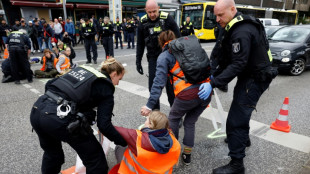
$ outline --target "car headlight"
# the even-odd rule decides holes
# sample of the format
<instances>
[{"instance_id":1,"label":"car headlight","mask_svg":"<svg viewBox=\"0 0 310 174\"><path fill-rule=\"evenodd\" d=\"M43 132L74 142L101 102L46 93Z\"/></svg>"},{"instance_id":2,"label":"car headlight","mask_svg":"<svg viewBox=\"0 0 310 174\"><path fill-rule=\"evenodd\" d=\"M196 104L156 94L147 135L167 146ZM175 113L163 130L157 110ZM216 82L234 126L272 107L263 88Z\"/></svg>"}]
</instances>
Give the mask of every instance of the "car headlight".
<instances>
[{"instance_id":1,"label":"car headlight","mask_svg":"<svg viewBox=\"0 0 310 174\"><path fill-rule=\"evenodd\" d=\"M285 63L290 61L290 58L282 58L281 61Z\"/></svg>"},{"instance_id":2,"label":"car headlight","mask_svg":"<svg viewBox=\"0 0 310 174\"><path fill-rule=\"evenodd\" d=\"M290 54L290 50L285 50L281 52L281 56L283 56L284 57L289 55Z\"/></svg>"},{"instance_id":3,"label":"car headlight","mask_svg":"<svg viewBox=\"0 0 310 174\"><path fill-rule=\"evenodd\" d=\"M200 37L205 33L200 33L199 32L198 37Z\"/></svg>"}]
</instances>

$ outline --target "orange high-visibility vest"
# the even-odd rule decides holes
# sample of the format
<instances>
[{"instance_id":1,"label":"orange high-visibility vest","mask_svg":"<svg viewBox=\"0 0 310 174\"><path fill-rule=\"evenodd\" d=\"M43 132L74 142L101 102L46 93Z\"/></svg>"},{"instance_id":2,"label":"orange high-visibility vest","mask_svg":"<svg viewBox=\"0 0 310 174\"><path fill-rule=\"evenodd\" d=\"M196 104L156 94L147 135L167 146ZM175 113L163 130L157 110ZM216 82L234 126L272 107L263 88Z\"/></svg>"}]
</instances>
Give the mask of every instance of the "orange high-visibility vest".
<instances>
[{"instance_id":1,"label":"orange high-visibility vest","mask_svg":"<svg viewBox=\"0 0 310 174\"><path fill-rule=\"evenodd\" d=\"M4 59L7 59L9 57L9 53L6 47L4 50Z\"/></svg>"},{"instance_id":2,"label":"orange high-visibility vest","mask_svg":"<svg viewBox=\"0 0 310 174\"><path fill-rule=\"evenodd\" d=\"M41 69L39 70L44 71L46 70L46 58L44 55L42 59L43 60L43 64ZM58 61L58 59L56 58L54 58L54 66L55 68Z\"/></svg>"},{"instance_id":3,"label":"orange high-visibility vest","mask_svg":"<svg viewBox=\"0 0 310 174\"><path fill-rule=\"evenodd\" d=\"M155 174L153 173L160 174L171 174L173 169L173 167L178 161L179 155L180 157L181 148L180 143L176 139L170 132L170 135L173 141L173 144L168 153L164 154L161 154L157 152L151 152L146 150L141 147L142 132L138 130L137 131L137 141L136 145L137 149L137 156L127 148L125 152L118 171L119 174L134 174L138 173L141 174Z\"/></svg>"},{"instance_id":4,"label":"orange high-visibility vest","mask_svg":"<svg viewBox=\"0 0 310 174\"><path fill-rule=\"evenodd\" d=\"M174 66L170 71L173 75L173 84L175 96L176 96L183 90L191 86L193 84L189 83L188 83L184 80L181 78L185 78L184 74L180 67L179 63L176 59L176 62ZM201 82L199 82L199 84L207 82L211 82L210 81L208 77L207 79Z\"/></svg>"},{"instance_id":5,"label":"orange high-visibility vest","mask_svg":"<svg viewBox=\"0 0 310 174\"><path fill-rule=\"evenodd\" d=\"M69 68L70 68L70 59L66 56L64 54L60 54L59 59L61 57L65 57L65 61L60 67L61 71L62 70Z\"/></svg>"}]
</instances>

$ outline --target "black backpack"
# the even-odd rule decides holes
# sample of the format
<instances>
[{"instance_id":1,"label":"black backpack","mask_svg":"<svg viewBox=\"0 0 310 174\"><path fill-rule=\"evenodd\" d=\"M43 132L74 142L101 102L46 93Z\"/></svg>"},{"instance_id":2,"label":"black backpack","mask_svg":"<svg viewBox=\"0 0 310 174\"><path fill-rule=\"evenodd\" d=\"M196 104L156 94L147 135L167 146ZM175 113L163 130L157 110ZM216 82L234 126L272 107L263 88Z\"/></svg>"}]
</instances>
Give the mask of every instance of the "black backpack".
<instances>
[{"instance_id":1,"label":"black backpack","mask_svg":"<svg viewBox=\"0 0 310 174\"><path fill-rule=\"evenodd\" d=\"M185 76L185 81L194 84L198 83L204 80L210 76L210 72L211 68L210 65L210 61L207 54L200 44L199 41L195 35L191 35L189 36L185 36L172 41L168 44L170 51L174 56L179 63L180 67L182 70Z\"/></svg>"}]
</instances>

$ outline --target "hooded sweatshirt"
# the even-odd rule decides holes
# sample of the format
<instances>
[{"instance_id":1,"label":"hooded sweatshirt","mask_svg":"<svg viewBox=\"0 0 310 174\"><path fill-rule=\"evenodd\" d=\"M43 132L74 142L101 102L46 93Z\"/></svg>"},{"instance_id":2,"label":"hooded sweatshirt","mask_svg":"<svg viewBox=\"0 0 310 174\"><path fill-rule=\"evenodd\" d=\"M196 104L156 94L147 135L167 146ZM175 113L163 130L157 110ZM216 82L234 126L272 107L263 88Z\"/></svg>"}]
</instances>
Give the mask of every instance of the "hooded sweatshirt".
<instances>
[{"instance_id":1,"label":"hooded sweatshirt","mask_svg":"<svg viewBox=\"0 0 310 174\"><path fill-rule=\"evenodd\" d=\"M173 144L173 142L168 130L169 129L163 129L153 130L149 128L144 128L141 130L142 134L141 143L141 147L146 150L153 152L157 152L161 154L163 154L168 153ZM136 146L137 138L137 134L135 129L131 129L120 127L115 126L116 130L118 131L128 144L128 148L137 156L137 150Z\"/></svg>"}]
</instances>

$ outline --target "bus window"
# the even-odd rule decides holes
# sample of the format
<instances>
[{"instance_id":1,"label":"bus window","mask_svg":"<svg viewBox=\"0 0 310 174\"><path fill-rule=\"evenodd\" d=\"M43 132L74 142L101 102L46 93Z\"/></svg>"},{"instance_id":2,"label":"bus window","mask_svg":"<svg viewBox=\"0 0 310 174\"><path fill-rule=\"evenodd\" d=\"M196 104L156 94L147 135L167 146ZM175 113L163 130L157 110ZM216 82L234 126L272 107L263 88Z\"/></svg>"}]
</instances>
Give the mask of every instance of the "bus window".
<instances>
[{"instance_id":1,"label":"bus window","mask_svg":"<svg viewBox=\"0 0 310 174\"><path fill-rule=\"evenodd\" d=\"M272 18L280 20L279 21L281 26L282 25L293 25L295 24L296 14L297 13L288 13L276 11L273 11Z\"/></svg>"},{"instance_id":2,"label":"bus window","mask_svg":"<svg viewBox=\"0 0 310 174\"><path fill-rule=\"evenodd\" d=\"M183 6L182 12L182 17L181 22L183 23L185 21L187 16L190 16L191 20L192 24L193 22L193 27L196 29L201 29L202 25L203 9L203 4L197 4L199 5L195 5Z\"/></svg>"},{"instance_id":3,"label":"bus window","mask_svg":"<svg viewBox=\"0 0 310 174\"><path fill-rule=\"evenodd\" d=\"M203 28L208 29L214 29L212 28L216 27L216 16L214 14L214 10L213 12L214 6L207 5L209 6L206 7L204 19L204 23Z\"/></svg>"}]
</instances>

